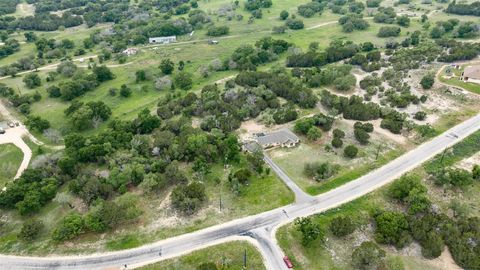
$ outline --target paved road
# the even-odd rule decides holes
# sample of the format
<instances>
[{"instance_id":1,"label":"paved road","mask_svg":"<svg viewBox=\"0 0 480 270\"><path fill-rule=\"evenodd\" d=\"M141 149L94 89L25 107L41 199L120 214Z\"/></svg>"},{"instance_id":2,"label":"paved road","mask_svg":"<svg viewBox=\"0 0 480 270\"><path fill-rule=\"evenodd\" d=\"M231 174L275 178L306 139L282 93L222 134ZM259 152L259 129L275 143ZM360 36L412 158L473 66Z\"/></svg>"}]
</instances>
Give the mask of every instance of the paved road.
<instances>
[{"instance_id":1,"label":"paved road","mask_svg":"<svg viewBox=\"0 0 480 270\"><path fill-rule=\"evenodd\" d=\"M275 163L273 161L265 152L264 155L264 160L272 169L275 173L287 186L295 195L296 201L298 203L309 201L311 201L314 197L311 196L303 191L285 172Z\"/></svg>"},{"instance_id":2,"label":"paved road","mask_svg":"<svg viewBox=\"0 0 480 270\"><path fill-rule=\"evenodd\" d=\"M474 132L480 129L480 114L449 130L428 142L409 152L380 168L360 178L328 192L320 195L311 200L293 204L256 215L232 221L188 234L168 239L133 249L115 252L71 257L51 257L43 258L0 255L0 269L24 270L31 269L120 269L126 264L130 267L146 264L181 255L194 250L199 249L232 239L241 235L254 238L260 243L262 253L266 256L265 261L267 268L277 270L286 269L283 263L281 252L275 242L274 237L277 227L292 221L296 218L322 212L358 198L392 181L416 167Z\"/></svg>"}]
</instances>

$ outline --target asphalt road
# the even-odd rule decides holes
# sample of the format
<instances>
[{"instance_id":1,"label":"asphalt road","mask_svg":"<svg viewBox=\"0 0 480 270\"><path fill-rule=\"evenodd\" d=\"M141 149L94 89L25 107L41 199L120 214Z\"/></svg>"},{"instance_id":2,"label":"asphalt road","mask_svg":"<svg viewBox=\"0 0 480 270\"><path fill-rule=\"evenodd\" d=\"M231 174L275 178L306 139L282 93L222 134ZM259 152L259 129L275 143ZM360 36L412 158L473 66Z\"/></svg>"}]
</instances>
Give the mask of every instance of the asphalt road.
<instances>
[{"instance_id":1,"label":"asphalt road","mask_svg":"<svg viewBox=\"0 0 480 270\"><path fill-rule=\"evenodd\" d=\"M286 268L282 259L282 252L276 244L274 236L277 228L282 225L292 221L296 218L322 212L358 198L396 179L403 174L408 172L474 132L480 129L480 114L460 124L382 167L356 180L350 182L340 187L306 201L300 202L259 214L236 220L188 234L160 241L134 249L108 253L69 257L49 257L43 258L0 255L0 269L24 270L29 269L123 269L125 264L130 268L177 256L199 249L236 238L239 236L250 237L258 241L268 269L280 270Z\"/></svg>"},{"instance_id":2,"label":"asphalt road","mask_svg":"<svg viewBox=\"0 0 480 270\"><path fill-rule=\"evenodd\" d=\"M286 173L275 163L273 161L265 152L264 155L264 160L270 167L273 171L287 186L295 195L296 203L299 203L312 200L314 197L304 192Z\"/></svg>"}]
</instances>

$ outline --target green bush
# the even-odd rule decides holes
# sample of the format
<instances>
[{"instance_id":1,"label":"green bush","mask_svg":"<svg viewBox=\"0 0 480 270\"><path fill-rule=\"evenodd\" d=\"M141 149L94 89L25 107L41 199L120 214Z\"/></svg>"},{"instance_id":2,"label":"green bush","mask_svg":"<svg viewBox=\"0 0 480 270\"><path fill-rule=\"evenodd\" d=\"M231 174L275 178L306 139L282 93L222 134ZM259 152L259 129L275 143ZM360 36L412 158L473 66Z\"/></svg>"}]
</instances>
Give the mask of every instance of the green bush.
<instances>
[{"instance_id":1,"label":"green bush","mask_svg":"<svg viewBox=\"0 0 480 270\"><path fill-rule=\"evenodd\" d=\"M349 145L345 147L344 152L344 156L350 158L355 158L357 156L358 152L358 148L356 146L352 145Z\"/></svg>"},{"instance_id":2,"label":"green bush","mask_svg":"<svg viewBox=\"0 0 480 270\"><path fill-rule=\"evenodd\" d=\"M57 242L60 242L73 239L81 234L85 231L85 223L83 217L79 213L73 212L68 214L63 218L60 221L55 228L52 233L52 239Z\"/></svg>"},{"instance_id":3,"label":"green bush","mask_svg":"<svg viewBox=\"0 0 480 270\"><path fill-rule=\"evenodd\" d=\"M340 237L346 236L354 232L356 228L355 224L350 217L346 216L340 216L333 219L330 224L330 229L335 236Z\"/></svg>"},{"instance_id":4,"label":"green bush","mask_svg":"<svg viewBox=\"0 0 480 270\"><path fill-rule=\"evenodd\" d=\"M19 238L25 241L31 241L36 239L40 233L44 226L42 222L38 220L32 219L28 219L30 220L25 221L18 236L19 236Z\"/></svg>"},{"instance_id":5,"label":"green bush","mask_svg":"<svg viewBox=\"0 0 480 270\"><path fill-rule=\"evenodd\" d=\"M386 254L384 250L382 250L379 246L372 242L368 241L367 242L363 242L360 246L355 249L352 254L352 264L355 269L368 270L373 269L377 269L382 263Z\"/></svg>"}]
</instances>

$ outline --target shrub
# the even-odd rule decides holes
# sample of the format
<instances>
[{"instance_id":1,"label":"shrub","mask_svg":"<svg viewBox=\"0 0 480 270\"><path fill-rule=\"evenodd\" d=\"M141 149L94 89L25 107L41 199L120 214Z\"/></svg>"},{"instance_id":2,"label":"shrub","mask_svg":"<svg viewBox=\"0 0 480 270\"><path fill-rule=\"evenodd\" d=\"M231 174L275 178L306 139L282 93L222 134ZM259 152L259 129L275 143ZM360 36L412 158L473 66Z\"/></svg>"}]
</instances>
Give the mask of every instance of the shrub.
<instances>
[{"instance_id":1,"label":"shrub","mask_svg":"<svg viewBox=\"0 0 480 270\"><path fill-rule=\"evenodd\" d=\"M320 162L316 162L312 163L309 163L305 164L304 170L304 174L308 177L312 178L317 181L319 181L327 179L334 175L338 171L339 167L338 165L329 163L330 162L318 163Z\"/></svg>"},{"instance_id":2,"label":"shrub","mask_svg":"<svg viewBox=\"0 0 480 270\"><path fill-rule=\"evenodd\" d=\"M289 15L288 11L284 10L280 13L280 19L282 20L286 20L289 16Z\"/></svg>"},{"instance_id":3,"label":"shrub","mask_svg":"<svg viewBox=\"0 0 480 270\"><path fill-rule=\"evenodd\" d=\"M375 238L379 243L386 244L391 244L399 248L405 247L410 241L410 236L408 230L409 226L405 215L401 213L387 211L379 214L375 217L376 227L375 234Z\"/></svg>"},{"instance_id":4,"label":"shrub","mask_svg":"<svg viewBox=\"0 0 480 270\"><path fill-rule=\"evenodd\" d=\"M172 203L173 207L188 215L191 215L198 211L203 203L207 199L205 190L205 186L201 183L197 182L194 182L188 185L182 185L178 186L172 191L171 198Z\"/></svg>"},{"instance_id":5,"label":"shrub","mask_svg":"<svg viewBox=\"0 0 480 270\"><path fill-rule=\"evenodd\" d=\"M36 239L44 226L42 222L38 220L32 219L28 219L30 220L25 221L18 236L19 236L19 238L25 241L31 241Z\"/></svg>"},{"instance_id":6,"label":"shrub","mask_svg":"<svg viewBox=\"0 0 480 270\"><path fill-rule=\"evenodd\" d=\"M419 111L415 113L414 118L415 119L421 121L425 120L427 115L426 112L422 111Z\"/></svg>"},{"instance_id":7,"label":"shrub","mask_svg":"<svg viewBox=\"0 0 480 270\"><path fill-rule=\"evenodd\" d=\"M227 35L229 32L229 27L225 26L212 26L208 28L207 33L208 36L219 37L217 36Z\"/></svg>"},{"instance_id":8,"label":"shrub","mask_svg":"<svg viewBox=\"0 0 480 270\"><path fill-rule=\"evenodd\" d=\"M364 242L352 252L352 264L355 269L367 270L372 269L376 269L382 262L386 254L379 246L372 242L368 241Z\"/></svg>"},{"instance_id":9,"label":"shrub","mask_svg":"<svg viewBox=\"0 0 480 270\"><path fill-rule=\"evenodd\" d=\"M422 77L422 78L420 83L423 89L429 89L433 86L435 79L435 74L431 73L429 73Z\"/></svg>"},{"instance_id":10,"label":"shrub","mask_svg":"<svg viewBox=\"0 0 480 270\"><path fill-rule=\"evenodd\" d=\"M354 232L356 228L356 227L354 223L350 217L346 216L340 216L333 219L330 224L330 229L335 236L340 237L346 236Z\"/></svg>"},{"instance_id":11,"label":"shrub","mask_svg":"<svg viewBox=\"0 0 480 270\"><path fill-rule=\"evenodd\" d=\"M304 28L304 24L302 20L298 19L287 19L286 24L285 24L289 29L296 30L302 29Z\"/></svg>"},{"instance_id":12,"label":"shrub","mask_svg":"<svg viewBox=\"0 0 480 270\"><path fill-rule=\"evenodd\" d=\"M343 141L339 138L335 137L332 139L332 143L331 143L333 147L337 148L341 148L343 145Z\"/></svg>"},{"instance_id":13,"label":"shrub","mask_svg":"<svg viewBox=\"0 0 480 270\"><path fill-rule=\"evenodd\" d=\"M395 37L399 36L401 31L400 27L390 26L384 26L380 28L378 33L377 36L380 37Z\"/></svg>"},{"instance_id":14,"label":"shrub","mask_svg":"<svg viewBox=\"0 0 480 270\"><path fill-rule=\"evenodd\" d=\"M321 130L317 127L313 126L308 130L307 134L307 138L312 141L315 141L321 138L322 134Z\"/></svg>"},{"instance_id":15,"label":"shrub","mask_svg":"<svg viewBox=\"0 0 480 270\"><path fill-rule=\"evenodd\" d=\"M350 158L355 158L357 156L358 152L358 148L356 146L352 145L349 145L345 147L344 152L344 156Z\"/></svg>"},{"instance_id":16,"label":"shrub","mask_svg":"<svg viewBox=\"0 0 480 270\"><path fill-rule=\"evenodd\" d=\"M28 73L23 79L23 81L28 88L32 89L37 87L41 85L41 80L37 73Z\"/></svg>"},{"instance_id":17,"label":"shrub","mask_svg":"<svg viewBox=\"0 0 480 270\"><path fill-rule=\"evenodd\" d=\"M60 242L73 239L84 232L85 228L85 224L82 216L75 212L67 214L64 218L62 218L55 228L52 233L52 239L57 242Z\"/></svg>"},{"instance_id":18,"label":"shrub","mask_svg":"<svg viewBox=\"0 0 480 270\"><path fill-rule=\"evenodd\" d=\"M174 76L174 82L176 87L177 85L180 89L185 90L191 89L193 84L192 74L191 74L187 72L183 71L178 73Z\"/></svg>"},{"instance_id":19,"label":"shrub","mask_svg":"<svg viewBox=\"0 0 480 270\"><path fill-rule=\"evenodd\" d=\"M307 217L303 218L299 218L295 219L295 224L297 228L297 230L301 232L302 234L302 244L303 246L307 246L317 239L323 242L325 237L325 233L318 222L316 222L310 217Z\"/></svg>"}]
</instances>

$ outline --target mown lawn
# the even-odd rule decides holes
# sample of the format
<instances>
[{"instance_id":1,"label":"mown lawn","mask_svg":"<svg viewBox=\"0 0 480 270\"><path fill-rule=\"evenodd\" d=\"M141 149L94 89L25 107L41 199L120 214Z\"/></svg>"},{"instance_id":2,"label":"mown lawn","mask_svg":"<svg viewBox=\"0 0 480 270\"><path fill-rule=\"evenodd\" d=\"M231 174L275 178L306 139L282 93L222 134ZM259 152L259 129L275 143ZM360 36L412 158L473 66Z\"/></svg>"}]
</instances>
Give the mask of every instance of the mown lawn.
<instances>
[{"instance_id":1,"label":"mown lawn","mask_svg":"<svg viewBox=\"0 0 480 270\"><path fill-rule=\"evenodd\" d=\"M261 255L255 247L246 241L235 241L210 247L190 253L181 257L171 259L143 267L138 269L143 270L196 270L199 265L206 263L214 263L219 269L240 270L248 269L257 270L265 269ZM246 266L244 269L244 255L246 251Z\"/></svg>"},{"instance_id":2,"label":"mown lawn","mask_svg":"<svg viewBox=\"0 0 480 270\"><path fill-rule=\"evenodd\" d=\"M473 83L469 82L465 82L456 78L445 79L440 77L440 81L442 82L450 85L459 87L471 92L478 94L480 94L480 85L478 84Z\"/></svg>"},{"instance_id":3,"label":"mown lawn","mask_svg":"<svg viewBox=\"0 0 480 270\"><path fill-rule=\"evenodd\" d=\"M12 144L2 144L0 147L0 189L4 187L9 181L12 181L20 165L23 158L23 154L20 149Z\"/></svg>"}]
</instances>

